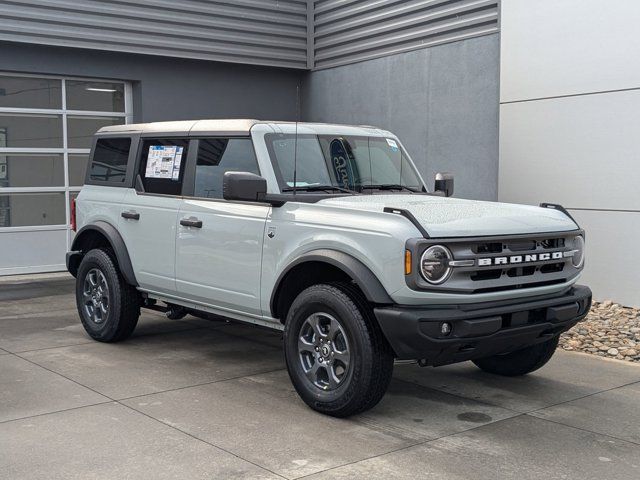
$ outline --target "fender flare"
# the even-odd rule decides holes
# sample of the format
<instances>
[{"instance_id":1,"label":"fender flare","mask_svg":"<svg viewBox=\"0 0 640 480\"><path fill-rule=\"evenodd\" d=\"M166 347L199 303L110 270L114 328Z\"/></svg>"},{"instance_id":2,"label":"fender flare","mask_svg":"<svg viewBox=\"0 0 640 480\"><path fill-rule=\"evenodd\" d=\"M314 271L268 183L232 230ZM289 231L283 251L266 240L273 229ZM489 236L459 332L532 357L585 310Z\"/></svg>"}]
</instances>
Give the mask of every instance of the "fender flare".
<instances>
[{"instance_id":1,"label":"fender flare","mask_svg":"<svg viewBox=\"0 0 640 480\"><path fill-rule=\"evenodd\" d=\"M72 245L70 254L78 255L82 256L86 253L79 247L82 241L83 233L90 231L95 231L101 234L106 238L115 254L119 268L126 282L131 285L137 287L138 285L126 245L120 234L114 226L105 221L98 221L83 227L77 232ZM69 266L69 258L67 262Z\"/></svg>"},{"instance_id":2,"label":"fender flare","mask_svg":"<svg viewBox=\"0 0 640 480\"><path fill-rule=\"evenodd\" d=\"M281 285L284 279L291 270L302 263L311 262L319 262L326 263L339 269L351 278L352 278L362 291L368 301L377 304L393 304L394 302L382 284L372 271L364 264L361 261L350 255L340 251L328 249L318 249L306 253L293 260L279 275L272 291L270 302L270 310L272 314L276 311L276 304Z\"/></svg>"}]
</instances>

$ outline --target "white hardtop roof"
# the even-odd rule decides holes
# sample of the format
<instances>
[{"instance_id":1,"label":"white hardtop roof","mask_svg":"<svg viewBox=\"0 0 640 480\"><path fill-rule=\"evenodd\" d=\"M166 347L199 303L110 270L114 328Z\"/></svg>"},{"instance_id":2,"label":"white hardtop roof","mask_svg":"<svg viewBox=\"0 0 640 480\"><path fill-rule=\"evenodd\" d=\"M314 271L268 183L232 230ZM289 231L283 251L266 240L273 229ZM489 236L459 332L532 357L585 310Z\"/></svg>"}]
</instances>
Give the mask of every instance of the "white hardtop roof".
<instances>
[{"instance_id":1,"label":"white hardtop roof","mask_svg":"<svg viewBox=\"0 0 640 480\"><path fill-rule=\"evenodd\" d=\"M296 127L296 122L272 121L263 121L252 119L213 119L209 120L194 120L172 121L117 125L102 127L97 133L114 134L172 134L196 136L201 135L223 134L232 135L249 135L251 128L257 124L262 124L274 132L289 133L295 130L302 134L311 132L324 133L330 133L337 130L344 134L365 135L380 134L385 135L389 133L372 126L359 126L302 122L298 122Z\"/></svg>"}]
</instances>

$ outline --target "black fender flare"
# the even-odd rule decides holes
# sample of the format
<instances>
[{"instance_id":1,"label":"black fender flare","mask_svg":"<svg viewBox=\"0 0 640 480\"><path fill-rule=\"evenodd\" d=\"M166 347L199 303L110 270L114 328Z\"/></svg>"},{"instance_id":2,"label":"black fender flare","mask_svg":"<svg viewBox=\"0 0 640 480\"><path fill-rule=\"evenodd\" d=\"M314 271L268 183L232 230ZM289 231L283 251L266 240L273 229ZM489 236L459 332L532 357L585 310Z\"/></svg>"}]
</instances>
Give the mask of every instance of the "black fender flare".
<instances>
[{"instance_id":1,"label":"black fender flare","mask_svg":"<svg viewBox=\"0 0 640 480\"><path fill-rule=\"evenodd\" d=\"M306 253L296 258L282 271L274 285L270 300L270 310L273 315L276 310L276 304L279 292L282 282L288 273L294 268L302 263L311 262L319 262L326 263L339 269L351 278L360 288L368 301L377 304L393 304L394 302L382 284L372 271L364 264L359 260L348 254L337 250L325 249L318 249Z\"/></svg>"},{"instance_id":2,"label":"black fender flare","mask_svg":"<svg viewBox=\"0 0 640 480\"><path fill-rule=\"evenodd\" d=\"M67 267L72 274L76 275L70 268L71 262L71 258L78 255L82 257L86 252L82 250L81 246L84 235L82 234L91 231L95 231L103 235L109 243L116 257L120 271L127 283L133 286L138 286L128 251L124 241L122 237L115 227L106 221L98 221L83 227L77 232L72 245L71 250L67 255Z\"/></svg>"}]
</instances>

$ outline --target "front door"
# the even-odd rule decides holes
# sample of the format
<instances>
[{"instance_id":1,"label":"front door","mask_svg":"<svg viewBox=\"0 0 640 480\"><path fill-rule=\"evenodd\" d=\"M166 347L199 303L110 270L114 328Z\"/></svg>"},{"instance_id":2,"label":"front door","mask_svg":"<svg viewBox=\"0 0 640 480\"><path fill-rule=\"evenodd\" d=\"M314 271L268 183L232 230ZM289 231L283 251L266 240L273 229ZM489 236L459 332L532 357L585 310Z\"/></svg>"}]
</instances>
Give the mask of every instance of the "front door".
<instances>
[{"instance_id":1,"label":"front door","mask_svg":"<svg viewBox=\"0 0 640 480\"><path fill-rule=\"evenodd\" d=\"M270 206L254 203L225 201L222 197L222 181L225 171L246 171L259 174L259 170L250 138L204 138L198 140L197 160L193 174L193 195L183 197L177 220L176 269L176 285L181 297L216 307L230 313L236 312L256 316L262 315L260 304L260 285L263 237Z\"/></svg>"},{"instance_id":2,"label":"front door","mask_svg":"<svg viewBox=\"0 0 640 480\"><path fill-rule=\"evenodd\" d=\"M181 200L181 190L188 145L188 140L171 138L141 138L139 169L140 180L136 190L130 189L125 196L119 223L119 228L128 250L137 281L144 290L176 295L175 273L176 226Z\"/></svg>"}]
</instances>

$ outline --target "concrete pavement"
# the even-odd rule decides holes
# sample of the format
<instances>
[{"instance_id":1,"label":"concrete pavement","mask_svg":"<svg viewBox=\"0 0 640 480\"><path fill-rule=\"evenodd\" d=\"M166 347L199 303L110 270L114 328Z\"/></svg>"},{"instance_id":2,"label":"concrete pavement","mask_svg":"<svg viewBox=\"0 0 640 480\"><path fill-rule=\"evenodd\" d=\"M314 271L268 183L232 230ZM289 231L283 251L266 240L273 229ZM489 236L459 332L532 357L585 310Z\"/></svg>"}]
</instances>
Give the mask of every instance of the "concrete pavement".
<instances>
[{"instance_id":1,"label":"concrete pavement","mask_svg":"<svg viewBox=\"0 0 640 480\"><path fill-rule=\"evenodd\" d=\"M19 282L0 281L0 478L14 479L217 478L310 478L549 479L640 479L640 366L573 353L559 352L545 368L524 378L501 378L481 372L470 363L425 370L413 365L396 365L391 390L375 409L346 421L323 416L307 408L297 396L286 376L278 332L222 321L205 321L190 317L174 322L155 312L145 312L132 339L119 344L101 344L88 338L80 325L73 301L73 279L61 277Z\"/></svg>"}]
</instances>

